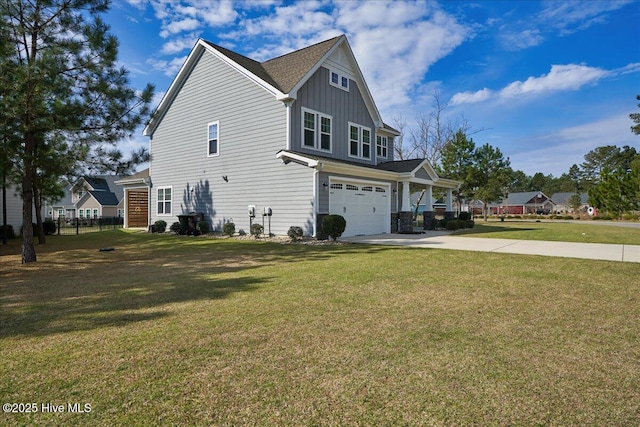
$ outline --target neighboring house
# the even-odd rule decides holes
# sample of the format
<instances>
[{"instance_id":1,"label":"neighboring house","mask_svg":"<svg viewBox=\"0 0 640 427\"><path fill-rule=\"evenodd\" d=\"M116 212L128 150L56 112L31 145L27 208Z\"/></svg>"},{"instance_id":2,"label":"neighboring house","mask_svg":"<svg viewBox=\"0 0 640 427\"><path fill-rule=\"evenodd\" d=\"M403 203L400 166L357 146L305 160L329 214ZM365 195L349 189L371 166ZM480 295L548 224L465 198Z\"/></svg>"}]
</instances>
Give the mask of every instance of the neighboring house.
<instances>
[{"instance_id":1,"label":"neighboring house","mask_svg":"<svg viewBox=\"0 0 640 427\"><path fill-rule=\"evenodd\" d=\"M589 207L588 200L588 192L581 193L568 192L564 193L555 193L551 196L551 200L556 204L553 212L559 213L580 212L587 212ZM577 211L570 206L570 199L577 193L580 197L580 206Z\"/></svg>"},{"instance_id":2,"label":"neighboring house","mask_svg":"<svg viewBox=\"0 0 640 427\"><path fill-rule=\"evenodd\" d=\"M432 206L432 187L443 187L451 201L451 192L460 183L440 178L425 159L393 161L394 138L400 133L384 123L345 36L340 36L264 62L258 62L206 41L198 40L161 102L156 113L143 132L150 137L150 222L163 219L170 224L178 220L177 215L200 211L217 231L227 222L235 222L237 230L249 231L250 222L270 224L273 234L286 234L290 226L301 226L307 235L319 236L322 219L329 214L340 214L348 221L344 236L412 230L411 192L425 190L425 206ZM271 208L272 216L266 218L262 213ZM452 205L447 204L448 215L453 215Z\"/></svg>"},{"instance_id":3,"label":"neighboring house","mask_svg":"<svg viewBox=\"0 0 640 427\"><path fill-rule=\"evenodd\" d=\"M509 193L507 199L489 205L490 213L495 214L509 214L513 215L530 214L547 214L554 211L556 206L553 200L540 191L524 192Z\"/></svg>"},{"instance_id":4,"label":"neighboring house","mask_svg":"<svg viewBox=\"0 0 640 427\"><path fill-rule=\"evenodd\" d=\"M18 187L9 184L6 188L6 221L7 225L11 225L16 234L20 233L21 228L23 224L23 200L19 192ZM3 205L3 199L0 192L0 228L4 223L5 219L3 215L5 208ZM35 208L34 208L32 213L33 222L36 222Z\"/></svg>"},{"instance_id":5,"label":"neighboring house","mask_svg":"<svg viewBox=\"0 0 640 427\"><path fill-rule=\"evenodd\" d=\"M76 183L70 186L66 192L64 197L55 203L51 204L46 207L47 216L55 220L59 218L71 219L75 218L92 219L103 217L122 217L124 211L123 188L114 183L122 177L107 175L101 175L99 176L84 176L78 179Z\"/></svg>"},{"instance_id":6,"label":"neighboring house","mask_svg":"<svg viewBox=\"0 0 640 427\"><path fill-rule=\"evenodd\" d=\"M149 224L149 168L130 176L114 182L123 188L124 192L123 203L124 201L124 228L147 228Z\"/></svg>"}]
</instances>

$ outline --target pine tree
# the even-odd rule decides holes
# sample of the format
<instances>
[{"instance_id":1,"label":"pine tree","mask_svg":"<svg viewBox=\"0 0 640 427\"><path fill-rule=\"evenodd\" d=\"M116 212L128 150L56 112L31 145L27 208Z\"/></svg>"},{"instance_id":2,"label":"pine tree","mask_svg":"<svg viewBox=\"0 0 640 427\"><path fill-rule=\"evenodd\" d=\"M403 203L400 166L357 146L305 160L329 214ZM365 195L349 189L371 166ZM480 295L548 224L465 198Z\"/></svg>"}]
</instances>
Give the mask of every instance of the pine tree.
<instances>
[{"instance_id":1,"label":"pine tree","mask_svg":"<svg viewBox=\"0 0 640 427\"><path fill-rule=\"evenodd\" d=\"M2 94L13 94L2 102L8 106L0 114L10 118L15 127L8 134L8 145L15 151L20 163L23 204L23 233L22 262L36 262L36 254L33 242L32 213L34 190L38 191L39 174L49 169L59 170L51 165L61 159L51 148L51 144L64 142L65 162L70 158L78 162L86 161L94 147L104 144L114 144L120 139L131 134L149 114L153 87L149 85L139 94L129 86L128 71L117 66L118 42L98 15L108 9L109 2L105 0L0 0L0 11L10 50L3 59L3 74L9 69L13 78L2 80Z\"/></svg>"}]
</instances>

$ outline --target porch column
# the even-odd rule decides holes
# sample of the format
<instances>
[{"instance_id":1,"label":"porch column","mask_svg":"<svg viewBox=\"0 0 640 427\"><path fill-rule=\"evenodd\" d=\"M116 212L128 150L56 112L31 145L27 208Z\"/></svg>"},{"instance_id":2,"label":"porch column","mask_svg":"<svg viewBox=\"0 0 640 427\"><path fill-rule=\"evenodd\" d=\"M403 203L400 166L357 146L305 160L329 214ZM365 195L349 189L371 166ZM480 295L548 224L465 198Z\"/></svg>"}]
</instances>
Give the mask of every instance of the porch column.
<instances>
[{"instance_id":1,"label":"porch column","mask_svg":"<svg viewBox=\"0 0 640 427\"><path fill-rule=\"evenodd\" d=\"M426 190L424 195L425 203L425 209L423 213L423 221L424 219L423 228L425 230L429 230L433 229L434 222L435 218L435 213L433 210L433 204L432 185L426 185Z\"/></svg>"},{"instance_id":2,"label":"porch column","mask_svg":"<svg viewBox=\"0 0 640 427\"><path fill-rule=\"evenodd\" d=\"M455 218L455 212L453 208L453 192L451 188L447 188L446 203L445 218L450 219Z\"/></svg>"},{"instance_id":3,"label":"porch column","mask_svg":"<svg viewBox=\"0 0 640 427\"><path fill-rule=\"evenodd\" d=\"M402 182L402 187L401 206L401 210L404 211L410 211L410 183L408 182Z\"/></svg>"},{"instance_id":4,"label":"porch column","mask_svg":"<svg viewBox=\"0 0 640 427\"><path fill-rule=\"evenodd\" d=\"M398 213L398 233L413 233L413 213L411 212L410 199L410 183L407 181L402 182L401 207Z\"/></svg>"}]
</instances>

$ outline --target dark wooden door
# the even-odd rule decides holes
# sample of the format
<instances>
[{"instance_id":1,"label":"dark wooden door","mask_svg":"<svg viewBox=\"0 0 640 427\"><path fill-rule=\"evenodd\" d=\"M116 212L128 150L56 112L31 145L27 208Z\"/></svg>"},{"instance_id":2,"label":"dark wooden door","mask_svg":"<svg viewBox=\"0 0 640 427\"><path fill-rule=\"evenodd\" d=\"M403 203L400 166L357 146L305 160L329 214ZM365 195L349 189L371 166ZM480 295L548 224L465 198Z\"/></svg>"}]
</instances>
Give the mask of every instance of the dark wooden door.
<instances>
[{"instance_id":1,"label":"dark wooden door","mask_svg":"<svg viewBox=\"0 0 640 427\"><path fill-rule=\"evenodd\" d=\"M127 193L127 223L129 228L146 227L148 226L148 190L129 190Z\"/></svg>"}]
</instances>

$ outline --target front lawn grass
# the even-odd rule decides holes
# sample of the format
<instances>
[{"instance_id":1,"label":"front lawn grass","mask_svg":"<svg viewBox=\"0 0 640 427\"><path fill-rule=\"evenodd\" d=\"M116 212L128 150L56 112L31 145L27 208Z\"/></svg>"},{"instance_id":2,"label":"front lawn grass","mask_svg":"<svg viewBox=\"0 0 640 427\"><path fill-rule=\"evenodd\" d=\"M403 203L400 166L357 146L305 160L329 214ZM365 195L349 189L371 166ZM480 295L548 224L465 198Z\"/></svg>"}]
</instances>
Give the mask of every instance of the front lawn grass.
<instances>
[{"instance_id":1,"label":"front lawn grass","mask_svg":"<svg viewBox=\"0 0 640 427\"><path fill-rule=\"evenodd\" d=\"M640 245L640 228L623 227L600 224L585 221L578 223L520 221L509 221L502 222L496 221L484 222L479 218L475 223L474 228L455 231L455 235L475 237L498 238L524 240L557 241L588 243L628 244L635 245Z\"/></svg>"},{"instance_id":2,"label":"front lawn grass","mask_svg":"<svg viewBox=\"0 0 640 427\"><path fill-rule=\"evenodd\" d=\"M38 246L38 264L20 266L17 242L0 255L0 359L0 394L3 403L91 403L91 413L2 414L2 425L95 425L100 426L209 425L640 425L640 268L637 264L521 255L357 245L311 246L138 234L118 230L79 236L50 237L46 245ZM114 246L114 252L98 252L103 246Z\"/></svg>"}]
</instances>

